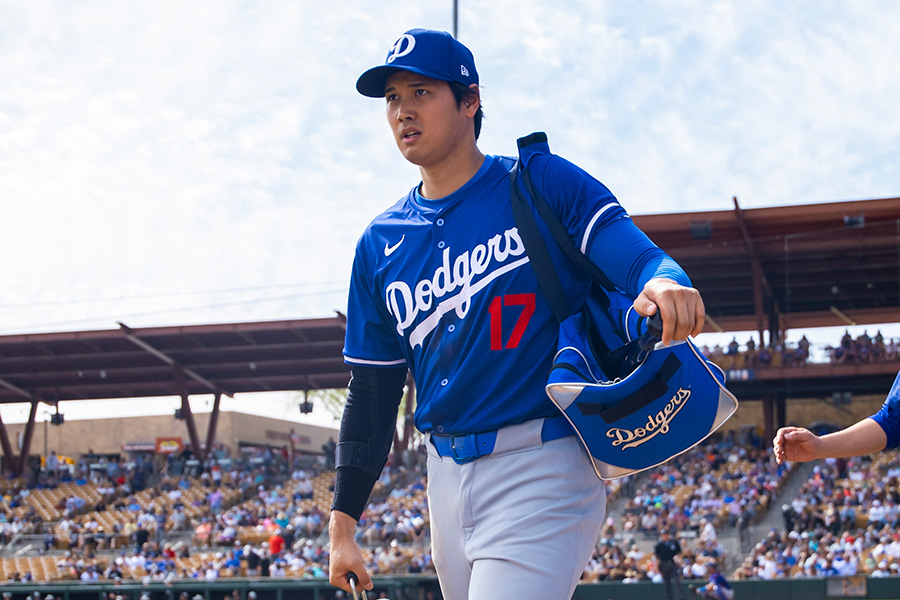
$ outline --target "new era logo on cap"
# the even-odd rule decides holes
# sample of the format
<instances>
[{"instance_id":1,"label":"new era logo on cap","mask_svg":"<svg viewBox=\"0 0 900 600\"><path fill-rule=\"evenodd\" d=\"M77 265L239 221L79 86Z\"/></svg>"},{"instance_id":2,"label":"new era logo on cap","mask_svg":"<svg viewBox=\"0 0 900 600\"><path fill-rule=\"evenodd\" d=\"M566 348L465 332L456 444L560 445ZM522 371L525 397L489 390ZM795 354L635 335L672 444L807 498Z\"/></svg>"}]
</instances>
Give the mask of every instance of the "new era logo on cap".
<instances>
[{"instance_id":1,"label":"new era logo on cap","mask_svg":"<svg viewBox=\"0 0 900 600\"><path fill-rule=\"evenodd\" d=\"M402 70L413 72L432 78L450 82L455 81L465 85L478 84L478 76L473 56L470 50L446 32L421 29L414 29L406 32L392 45L383 64L367 70L357 81L357 89L361 94L371 97L383 97L385 82L392 73Z\"/></svg>"}]
</instances>

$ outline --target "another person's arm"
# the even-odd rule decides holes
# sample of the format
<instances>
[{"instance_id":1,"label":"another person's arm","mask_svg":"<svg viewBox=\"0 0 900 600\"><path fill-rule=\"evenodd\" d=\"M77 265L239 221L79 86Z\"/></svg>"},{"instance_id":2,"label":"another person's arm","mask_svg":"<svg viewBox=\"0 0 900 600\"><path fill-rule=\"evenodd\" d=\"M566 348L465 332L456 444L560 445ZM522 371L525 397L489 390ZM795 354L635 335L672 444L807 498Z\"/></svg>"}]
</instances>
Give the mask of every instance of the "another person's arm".
<instances>
[{"instance_id":1,"label":"another person's arm","mask_svg":"<svg viewBox=\"0 0 900 600\"><path fill-rule=\"evenodd\" d=\"M786 427L779 429L773 442L776 461L780 463L785 461L806 462L823 458L851 457L881 451L886 447L887 439L885 432L877 422L870 418L867 418L843 430L819 437L808 430L800 427Z\"/></svg>"},{"instance_id":2,"label":"another person's arm","mask_svg":"<svg viewBox=\"0 0 900 600\"><path fill-rule=\"evenodd\" d=\"M864 455L890 448L900 447L900 374L899 372L883 405L877 413L841 431L819 437L804 428L794 427L787 427L779 429L773 441L773 449L777 462L781 463L786 460L801 462L830 457L834 458Z\"/></svg>"}]
</instances>

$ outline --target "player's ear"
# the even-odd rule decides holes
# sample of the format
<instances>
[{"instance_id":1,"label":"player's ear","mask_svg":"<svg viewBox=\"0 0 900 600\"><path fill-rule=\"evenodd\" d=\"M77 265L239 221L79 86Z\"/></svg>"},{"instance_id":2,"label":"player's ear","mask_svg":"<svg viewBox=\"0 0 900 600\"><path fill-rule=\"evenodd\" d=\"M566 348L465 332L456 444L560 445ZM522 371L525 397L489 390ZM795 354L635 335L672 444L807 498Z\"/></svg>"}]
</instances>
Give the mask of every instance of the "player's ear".
<instances>
[{"instance_id":1,"label":"player's ear","mask_svg":"<svg viewBox=\"0 0 900 600\"><path fill-rule=\"evenodd\" d=\"M466 108L466 115L473 118L480 106L480 89L478 85L473 83L468 88L472 91L463 99L463 103Z\"/></svg>"}]
</instances>

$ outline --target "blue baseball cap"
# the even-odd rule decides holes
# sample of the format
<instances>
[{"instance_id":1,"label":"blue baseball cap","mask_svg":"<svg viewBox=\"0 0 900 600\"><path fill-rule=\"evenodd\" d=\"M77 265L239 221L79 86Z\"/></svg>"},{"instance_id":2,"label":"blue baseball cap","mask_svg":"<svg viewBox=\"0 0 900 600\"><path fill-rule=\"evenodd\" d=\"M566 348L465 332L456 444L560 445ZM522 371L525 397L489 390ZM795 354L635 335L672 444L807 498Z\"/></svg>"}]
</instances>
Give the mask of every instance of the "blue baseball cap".
<instances>
[{"instance_id":1,"label":"blue baseball cap","mask_svg":"<svg viewBox=\"0 0 900 600\"><path fill-rule=\"evenodd\" d=\"M479 80L472 52L447 32L422 29L411 29L402 35L391 47L383 64L369 69L360 76L356 85L357 90L363 95L376 98L384 97L385 81L394 73L402 70L420 74L431 78L449 82L455 81L465 85L478 84Z\"/></svg>"}]
</instances>

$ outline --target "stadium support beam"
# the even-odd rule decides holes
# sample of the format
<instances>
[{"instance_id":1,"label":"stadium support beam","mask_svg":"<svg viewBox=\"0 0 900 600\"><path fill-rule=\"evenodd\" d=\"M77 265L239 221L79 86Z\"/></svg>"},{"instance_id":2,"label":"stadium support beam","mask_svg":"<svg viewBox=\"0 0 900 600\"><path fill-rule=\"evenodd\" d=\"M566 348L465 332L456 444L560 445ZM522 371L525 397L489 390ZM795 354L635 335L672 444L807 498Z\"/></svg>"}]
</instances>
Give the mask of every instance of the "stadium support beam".
<instances>
[{"instance_id":1,"label":"stadium support beam","mask_svg":"<svg viewBox=\"0 0 900 600\"><path fill-rule=\"evenodd\" d=\"M414 380L411 373L407 373L406 390L402 438L395 427L394 434L393 457L394 463L398 465L403 464L403 452L411 448L414 429L414 413L416 402L416 389Z\"/></svg>"},{"instance_id":2,"label":"stadium support beam","mask_svg":"<svg viewBox=\"0 0 900 600\"><path fill-rule=\"evenodd\" d=\"M0 378L0 386L4 387L14 392L18 395L29 401L33 400L33 395L12 383Z\"/></svg>"},{"instance_id":3,"label":"stadium support beam","mask_svg":"<svg viewBox=\"0 0 900 600\"><path fill-rule=\"evenodd\" d=\"M221 394L234 397L232 393L223 391L222 387L204 377L195 371L178 363L175 359L142 339L130 328L123 323L119 322L119 326L126 338L140 348L172 367L175 373L177 386L182 400L182 412L189 435L193 453L197 458L204 459L210 450L215 439ZM210 390L215 396L214 406L210 418L207 431L205 450L201 447L196 425L190 406L187 388L185 384L185 376L197 381Z\"/></svg>"},{"instance_id":4,"label":"stadium support beam","mask_svg":"<svg viewBox=\"0 0 900 600\"><path fill-rule=\"evenodd\" d=\"M851 326L855 326L859 324L836 307L832 305L829 310L835 315L846 325Z\"/></svg>"},{"instance_id":5,"label":"stadium support beam","mask_svg":"<svg viewBox=\"0 0 900 600\"><path fill-rule=\"evenodd\" d=\"M186 425L192 450L194 457L202 461L205 457L202 451L193 414L191 409L189 397L185 383L184 373L181 367L176 364L173 369L176 385L179 391L181 398L181 404L182 416Z\"/></svg>"},{"instance_id":6,"label":"stadium support beam","mask_svg":"<svg viewBox=\"0 0 900 600\"><path fill-rule=\"evenodd\" d=\"M30 452L30 448L36 421L37 410L39 402L36 398L31 401L31 407L28 420L25 427L21 451L19 458L18 467L16 474L21 476L25 471L28 456Z\"/></svg>"},{"instance_id":7,"label":"stadium support beam","mask_svg":"<svg viewBox=\"0 0 900 600\"><path fill-rule=\"evenodd\" d=\"M410 449L414 430L414 413L416 405L416 386L413 378L411 372L408 372L406 381L407 387L407 396L405 408L404 431L403 445L405 449Z\"/></svg>"},{"instance_id":8,"label":"stadium support beam","mask_svg":"<svg viewBox=\"0 0 900 600\"><path fill-rule=\"evenodd\" d=\"M779 309L770 284L763 269L751 236L747 227L745 218L736 196L733 196L733 202L736 221L744 241L751 263L754 306L754 310L760 346L764 345L765 311L763 292L771 299L773 310L777 315ZM770 331L770 343L774 343L778 333Z\"/></svg>"},{"instance_id":9,"label":"stadium support beam","mask_svg":"<svg viewBox=\"0 0 900 600\"><path fill-rule=\"evenodd\" d=\"M12 445L9 439L8 433L1 419L0 420L0 444L3 450L3 459L5 463L7 471L16 476L20 475L22 471L16 463ZM36 411L37 400L28 392L12 383L0 378L0 385L12 391L32 403L32 412Z\"/></svg>"},{"instance_id":10,"label":"stadium support beam","mask_svg":"<svg viewBox=\"0 0 900 600\"><path fill-rule=\"evenodd\" d=\"M782 395L779 395L776 400L776 409L775 413L776 421L775 425L776 429L786 426L786 397Z\"/></svg>"},{"instance_id":11,"label":"stadium support beam","mask_svg":"<svg viewBox=\"0 0 900 600\"><path fill-rule=\"evenodd\" d=\"M214 397L214 401L208 425L204 458L211 453L215 440L217 429L217 423L220 410L221 392L217 391Z\"/></svg>"},{"instance_id":12,"label":"stadium support beam","mask_svg":"<svg viewBox=\"0 0 900 600\"><path fill-rule=\"evenodd\" d=\"M723 333L724 330L719 323L715 320L707 313L705 316L705 322L711 326L713 330L719 333Z\"/></svg>"},{"instance_id":13,"label":"stadium support beam","mask_svg":"<svg viewBox=\"0 0 900 600\"><path fill-rule=\"evenodd\" d=\"M775 434L774 423L774 415L775 395L772 393L767 393L763 399L763 435L767 445L771 444Z\"/></svg>"},{"instance_id":14,"label":"stadium support beam","mask_svg":"<svg viewBox=\"0 0 900 600\"><path fill-rule=\"evenodd\" d=\"M9 437L8 432L2 420L2 416L0 416L0 444L2 444L3 458L7 472L17 476L12 446Z\"/></svg>"},{"instance_id":15,"label":"stadium support beam","mask_svg":"<svg viewBox=\"0 0 900 600\"><path fill-rule=\"evenodd\" d=\"M167 364L173 366L177 366L184 374L208 388L213 393L224 393L228 396L233 396L233 394L222 390L222 387L207 379L191 369L181 365L174 359L162 351L156 348L142 339L129 327L119 321L119 326L125 337L137 346Z\"/></svg>"}]
</instances>

